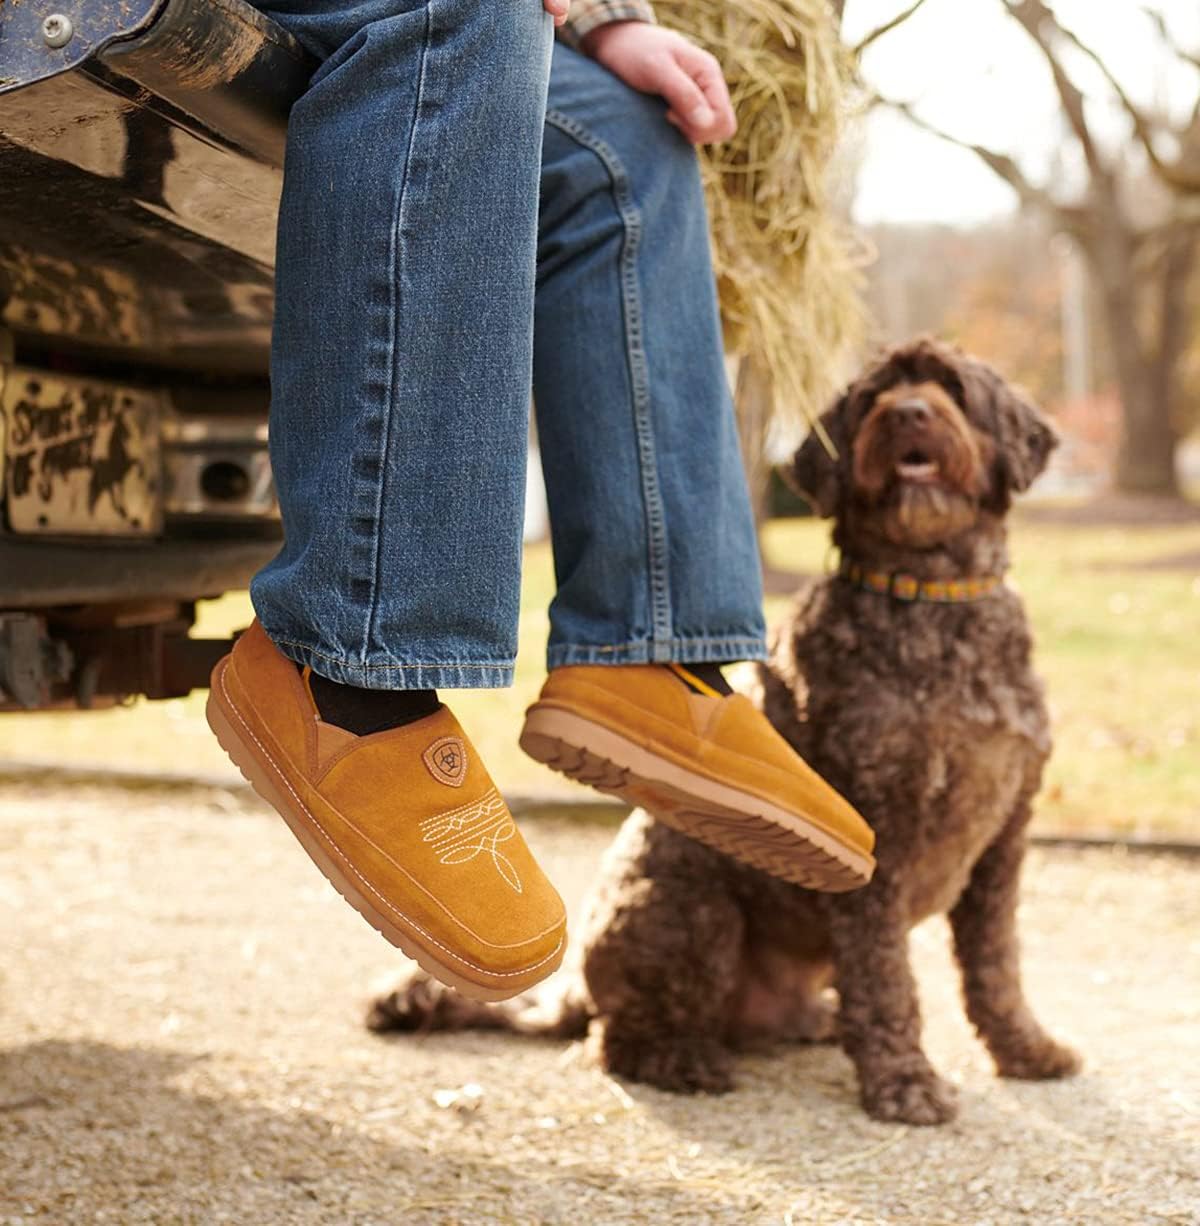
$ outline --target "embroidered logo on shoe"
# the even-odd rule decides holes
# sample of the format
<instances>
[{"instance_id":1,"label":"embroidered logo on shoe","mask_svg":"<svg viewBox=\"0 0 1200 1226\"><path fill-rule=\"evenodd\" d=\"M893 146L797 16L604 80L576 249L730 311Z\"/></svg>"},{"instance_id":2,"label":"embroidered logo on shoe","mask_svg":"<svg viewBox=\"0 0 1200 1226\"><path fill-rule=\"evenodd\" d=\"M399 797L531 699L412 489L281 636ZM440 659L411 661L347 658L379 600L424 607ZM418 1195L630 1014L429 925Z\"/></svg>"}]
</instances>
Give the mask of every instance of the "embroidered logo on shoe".
<instances>
[{"instance_id":1,"label":"embroidered logo on shoe","mask_svg":"<svg viewBox=\"0 0 1200 1226\"><path fill-rule=\"evenodd\" d=\"M500 845L516 837L516 827L502 797L493 787L479 801L432 816L419 823L424 842L432 845L432 849L442 865L459 865L469 863L481 855L489 855L501 878L518 894L523 892L522 883L514 865L500 849Z\"/></svg>"},{"instance_id":2,"label":"embroidered logo on shoe","mask_svg":"<svg viewBox=\"0 0 1200 1226\"><path fill-rule=\"evenodd\" d=\"M452 787L460 787L466 779L467 757L465 745L459 736L449 735L440 738L434 742L424 751L422 758L433 777L442 783Z\"/></svg>"}]
</instances>

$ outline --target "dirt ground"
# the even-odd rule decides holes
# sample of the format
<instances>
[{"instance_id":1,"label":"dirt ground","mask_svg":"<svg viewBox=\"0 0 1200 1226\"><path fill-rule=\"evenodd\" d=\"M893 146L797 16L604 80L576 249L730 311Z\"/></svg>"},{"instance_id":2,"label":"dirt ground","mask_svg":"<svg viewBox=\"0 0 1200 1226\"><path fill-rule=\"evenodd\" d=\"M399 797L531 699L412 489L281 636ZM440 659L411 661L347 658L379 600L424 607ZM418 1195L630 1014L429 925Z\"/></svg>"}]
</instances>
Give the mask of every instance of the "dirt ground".
<instances>
[{"instance_id":1,"label":"dirt ground","mask_svg":"<svg viewBox=\"0 0 1200 1226\"><path fill-rule=\"evenodd\" d=\"M1085 1052L1087 1071L1072 1083L1029 1085L997 1081L962 1017L941 923L920 929L913 938L933 1060L962 1087L962 1118L937 1131L874 1124L859 1111L849 1064L835 1048L795 1048L745 1059L738 1091L724 1099L687 1099L613 1082L583 1061L579 1046L485 1035L376 1039L359 1026L368 987L399 965L397 956L334 896L275 818L246 795L205 788L123 788L10 777L0 788L0 1223L575 1223L1038 1223L1200 1223L1200 861L1105 852L1038 851L1025 878L1026 978L1043 1020ZM524 823L549 870L576 902L612 829L560 817Z\"/></svg>"}]
</instances>

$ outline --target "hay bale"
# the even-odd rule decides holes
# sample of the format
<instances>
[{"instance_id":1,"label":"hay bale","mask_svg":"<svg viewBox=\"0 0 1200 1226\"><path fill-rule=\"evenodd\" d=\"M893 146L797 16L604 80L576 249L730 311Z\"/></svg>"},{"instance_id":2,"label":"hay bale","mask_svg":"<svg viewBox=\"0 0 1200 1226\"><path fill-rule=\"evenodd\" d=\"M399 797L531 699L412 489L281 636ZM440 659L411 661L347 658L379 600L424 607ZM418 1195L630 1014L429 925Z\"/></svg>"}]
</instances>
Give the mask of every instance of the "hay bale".
<instances>
[{"instance_id":1,"label":"hay bale","mask_svg":"<svg viewBox=\"0 0 1200 1226\"><path fill-rule=\"evenodd\" d=\"M710 50L722 64L740 124L732 142L702 150L702 165L711 218L715 261L727 347L732 355L750 358L769 373L773 387L771 416L814 419L837 386L840 360L862 337L861 254L849 225L829 205L830 164L838 144L853 82L853 63L827 0L654 0L658 19Z\"/></svg>"}]
</instances>

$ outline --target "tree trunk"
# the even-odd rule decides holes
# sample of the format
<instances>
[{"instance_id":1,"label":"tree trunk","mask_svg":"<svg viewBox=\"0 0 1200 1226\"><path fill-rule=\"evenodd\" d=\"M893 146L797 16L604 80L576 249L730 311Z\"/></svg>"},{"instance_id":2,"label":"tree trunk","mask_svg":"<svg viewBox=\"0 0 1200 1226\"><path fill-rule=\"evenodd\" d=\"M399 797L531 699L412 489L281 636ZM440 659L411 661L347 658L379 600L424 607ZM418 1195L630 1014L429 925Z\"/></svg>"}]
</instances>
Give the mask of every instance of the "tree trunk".
<instances>
[{"instance_id":1,"label":"tree trunk","mask_svg":"<svg viewBox=\"0 0 1200 1226\"><path fill-rule=\"evenodd\" d=\"M1133 288L1147 277L1136 268L1129 234L1110 231L1088 247L1103 289L1103 311L1122 407L1122 435L1115 473L1116 488L1123 493L1179 497L1174 455L1179 441L1172 420L1172 400L1180 358L1172 337L1178 322L1175 311L1181 310L1182 288L1170 285L1176 272L1169 257L1160 275L1164 278L1158 304L1159 316L1148 324L1155 343L1144 344L1139 333L1138 308L1140 297Z\"/></svg>"},{"instance_id":2,"label":"tree trunk","mask_svg":"<svg viewBox=\"0 0 1200 1226\"><path fill-rule=\"evenodd\" d=\"M1178 442L1170 422L1169 408L1147 387L1129 389L1122 380L1120 390L1124 414L1123 438L1116 470L1116 488L1122 492L1133 494L1179 497L1180 492L1176 475L1175 458Z\"/></svg>"}]
</instances>

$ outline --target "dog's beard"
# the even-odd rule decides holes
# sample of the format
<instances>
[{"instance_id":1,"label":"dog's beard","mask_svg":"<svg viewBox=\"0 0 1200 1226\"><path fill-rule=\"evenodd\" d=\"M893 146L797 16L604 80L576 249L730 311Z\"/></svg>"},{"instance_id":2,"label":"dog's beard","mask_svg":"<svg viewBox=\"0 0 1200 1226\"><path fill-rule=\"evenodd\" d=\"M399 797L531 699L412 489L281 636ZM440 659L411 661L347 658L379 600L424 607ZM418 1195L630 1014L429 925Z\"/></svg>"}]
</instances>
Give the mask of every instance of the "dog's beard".
<instances>
[{"instance_id":1,"label":"dog's beard","mask_svg":"<svg viewBox=\"0 0 1200 1226\"><path fill-rule=\"evenodd\" d=\"M964 533L974 526L978 513L976 502L961 493L939 485L901 483L886 504L876 510L882 535L893 544L915 548L929 548Z\"/></svg>"}]
</instances>

